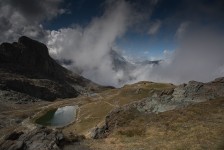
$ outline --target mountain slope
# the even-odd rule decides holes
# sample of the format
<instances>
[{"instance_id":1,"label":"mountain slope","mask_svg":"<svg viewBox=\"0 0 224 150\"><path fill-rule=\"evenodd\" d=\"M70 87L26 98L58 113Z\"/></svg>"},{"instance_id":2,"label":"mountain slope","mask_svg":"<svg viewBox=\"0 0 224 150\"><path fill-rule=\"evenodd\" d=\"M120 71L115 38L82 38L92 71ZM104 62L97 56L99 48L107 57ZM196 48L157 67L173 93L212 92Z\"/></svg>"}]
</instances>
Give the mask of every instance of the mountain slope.
<instances>
[{"instance_id":1,"label":"mountain slope","mask_svg":"<svg viewBox=\"0 0 224 150\"><path fill-rule=\"evenodd\" d=\"M110 56L112 60L113 69L116 71L123 70L124 72L128 72L130 70L135 68L135 66L126 60L122 55L118 54L115 50L111 50L110 52Z\"/></svg>"},{"instance_id":2,"label":"mountain slope","mask_svg":"<svg viewBox=\"0 0 224 150\"><path fill-rule=\"evenodd\" d=\"M0 46L0 89L6 92L12 90L16 92L23 93L35 98L47 100L53 100L57 98L64 98L75 97L82 93L90 92L88 91L93 90L98 90L101 86L94 83L89 80L82 77L69 71L58 64L49 55L47 47L43 44L37 41L31 39L24 36L19 38L18 42L11 43L2 43Z\"/></svg>"},{"instance_id":3,"label":"mountain slope","mask_svg":"<svg viewBox=\"0 0 224 150\"><path fill-rule=\"evenodd\" d=\"M121 150L138 149L223 149L223 136L224 130L223 126L224 120L223 110L224 103L223 99L224 95L224 78L219 78L211 82L205 83L191 81L187 84L176 86L172 84L160 83L156 83L145 81L133 84L127 85L121 88L115 89L111 89L98 93L80 96L76 98L52 102L48 102L42 101L33 107L32 104L26 104L24 109L23 105L14 105L18 108L3 110L0 116L0 126L1 136L6 138L0 138L0 147L7 147L4 149L9 149L9 147L17 146L23 140L25 145L29 147L40 141L39 135L44 139L48 138L49 142L44 142L39 145L40 147L51 146L49 141L55 141L55 137L49 138L45 136L43 132L44 128L40 128L35 124L35 120L42 116L48 111L60 107L71 105L78 105L76 121L56 131L60 131L60 137L64 137L72 143L65 143L61 149L67 146L71 149L77 148L76 142L85 136L87 138L79 144L86 145L92 149L117 149ZM17 121L9 125L5 120L19 119L25 119L22 124ZM7 138L19 134L23 133L18 139L14 140ZM58 146L64 142L60 141L55 143ZM50 136L53 131L47 131ZM18 128L14 130L15 125ZM95 138L101 138L96 141Z\"/></svg>"},{"instance_id":4,"label":"mountain slope","mask_svg":"<svg viewBox=\"0 0 224 150\"><path fill-rule=\"evenodd\" d=\"M224 120L224 98L220 98L208 101L187 106L182 108L164 112L157 114L154 113L150 114L141 113L133 109L128 111L121 111L114 114L113 118L110 123L116 123L116 127L109 134L106 138L98 140L89 140L88 142L89 146L93 149L102 150L106 149L109 150L117 149L121 150L140 149L184 149L188 150L193 149L201 150L208 149L215 149L220 150L224 148L224 126L223 128Z\"/></svg>"}]
</instances>

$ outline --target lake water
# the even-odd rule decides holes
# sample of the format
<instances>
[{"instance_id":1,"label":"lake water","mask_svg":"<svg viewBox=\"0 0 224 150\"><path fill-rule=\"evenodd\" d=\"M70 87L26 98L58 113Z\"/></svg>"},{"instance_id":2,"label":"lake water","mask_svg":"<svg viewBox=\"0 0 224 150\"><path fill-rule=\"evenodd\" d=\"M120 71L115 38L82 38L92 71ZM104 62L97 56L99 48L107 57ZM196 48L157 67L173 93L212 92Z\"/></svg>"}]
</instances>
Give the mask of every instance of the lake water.
<instances>
[{"instance_id":1,"label":"lake water","mask_svg":"<svg viewBox=\"0 0 224 150\"><path fill-rule=\"evenodd\" d=\"M53 109L49 111L44 115L36 120L36 123L39 124L46 126L61 126L59 127L65 126L74 121L75 121L76 117L76 111L78 107L79 106L64 106L66 107L62 107L55 109Z\"/></svg>"}]
</instances>

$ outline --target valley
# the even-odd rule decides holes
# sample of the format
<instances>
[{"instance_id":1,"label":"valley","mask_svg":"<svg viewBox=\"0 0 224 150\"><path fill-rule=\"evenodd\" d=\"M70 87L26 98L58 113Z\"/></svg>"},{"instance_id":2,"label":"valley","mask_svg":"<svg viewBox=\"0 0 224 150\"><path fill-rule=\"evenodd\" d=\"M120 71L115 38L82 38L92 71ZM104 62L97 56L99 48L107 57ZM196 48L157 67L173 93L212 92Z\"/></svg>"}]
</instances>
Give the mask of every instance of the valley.
<instances>
[{"instance_id":1,"label":"valley","mask_svg":"<svg viewBox=\"0 0 224 150\"><path fill-rule=\"evenodd\" d=\"M10 123L1 128L1 141L9 132L20 132L18 131L30 132L35 129L42 128L41 126L35 123L35 121L49 110L60 107L67 106L78 106L76 120L67 126L57 128L49 126L47 128L61 131L66 139L69 139L76 142L63 145L64 149L68 148L72 149L78 147L77 142L88 149L116 149L120 150L133 149L154 149L158 148L167 149L182 149L187 147L189 149L210 149L214 148L219 149L223 148L224 117L224 98L217 98L207 101L204 99L205 102L194 102L185 105L181 104L177 108L173 108L167 111L159 112L142 112L137 110L132 104L141 102L148 98L156 94L154 93L161 94L177 87L171 84L167 84L148 82L141 82L131 85L127 85L119 89L111 89L98 93L67 99L59 99L53 102L33 102L29 104L14 104L17 108L1 112L1 122L7 118ZM105 124L107 116L111 116L107 123L108 127L105 131L96 129L102 128ZM21 123L12 122L15 118L20 119ZM79 136L84 136L85 139L76 141Z\"/></svg>"}]
</instances>

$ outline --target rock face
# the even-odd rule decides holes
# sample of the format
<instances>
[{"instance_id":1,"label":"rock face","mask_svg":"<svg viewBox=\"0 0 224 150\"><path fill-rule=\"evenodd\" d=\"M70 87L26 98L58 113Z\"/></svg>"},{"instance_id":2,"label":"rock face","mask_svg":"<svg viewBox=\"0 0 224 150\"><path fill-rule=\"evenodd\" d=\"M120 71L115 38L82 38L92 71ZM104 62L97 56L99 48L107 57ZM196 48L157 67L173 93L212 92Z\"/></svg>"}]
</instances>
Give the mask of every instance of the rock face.
<instances>
[{"instance_id":1,"label":"rock face","mask_svg":"<svg viewBox=\"0 0 224 150\"><path fill-rule=\"evenodd\" d=\"M15 131L5 137L4 138L4 142L0 143L0 149L3 150L63 150L90 150L90 148L82 143L82 141L86 138L82 135L73 135L73 134L68 137L65 137L61 130L54 129L50 129L43 127L37 127L37 128L24 132L23 131L17 132Z\"/></svg>"},{"instance_id":2,"label":"rock face","mask_svg":"<svg viewBox=\"0 0 224 150\"><path fill-rule=\"evenodd\" d=\"M191 81L187 84L183 84L177 87L170 91L164 91L161 93L154 94L153 96L145 99L140 102L135 104L136 109L141 112L154 113L164 112L165 111L187 106L187 105L214 99L219 97L223 97L224 95L224 82L222 82L224 78L220 78L213 81L214 82L204 83L194 81Z\"/></svg>"},{"instance_id":3,"label":"rock face","mask_svg":"<svg viewBox=\"0 0 224 150\"><path fill-rule=\"evenodd\" d=\"M99 90L100 86L80 76L69 71L61 66L54 60L49 56L48 49L44 44L24 36L19 38L18 42L11 43L2 43L0 46L0 90L4 91L8 91L10 90L21 93L24 93L30 96L38 99L49 100L53 100L57 98L66 98L75 97L83 93L88 92L92 90Z\"/></svg>"},{"instance_id":4,"label":"rock face","mask_svg":"<svg viewBox=\"0 0 224 150\"><path fill-rule=\"evenodd\" d=\"M108 126L106 125L101 126L103 127L96 127L93 129L92 129L90 137L94 139L97 139L105 137L106 136L104 136L107 130L108 130Z\"/></svg>"},{"instance_id":5,"label":"rock face","mask_svg":"<svg viewBox=\"0 0 224 150\"><path fill-rule=\"evenodd\" d=\"M43 44L23 36L24 37L19 38L18 43L8 44L10 43L3 43L1 46L0 57L1 62L5 63L16 64L24 67L29 71L30 71L35 69L36 71L50 75L54 75L54 69L55 65L53 60L50 58L47 47Z\"/></svg>"}]
</instances>

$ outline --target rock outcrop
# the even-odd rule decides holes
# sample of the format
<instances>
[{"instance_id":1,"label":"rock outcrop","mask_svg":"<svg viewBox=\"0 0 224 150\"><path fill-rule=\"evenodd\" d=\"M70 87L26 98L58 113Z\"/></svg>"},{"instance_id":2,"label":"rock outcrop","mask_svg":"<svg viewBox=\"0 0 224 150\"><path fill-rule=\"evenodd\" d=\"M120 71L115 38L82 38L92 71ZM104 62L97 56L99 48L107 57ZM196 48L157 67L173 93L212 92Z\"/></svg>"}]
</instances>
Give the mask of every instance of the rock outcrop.
<instances>
[{"instance_id":1,"label":"rock outcrop","mask_svg":"<svg viewBox=\"0 0 224 150\"><path fill-rule=\"evenodd\" d=\"M85 138L83 135L75 135L71 134L69 137L65 137L62 131L60 130L54 129L50 129L43 127L37 127L37 128L27 131L15 131L4 137L4 141L0 144L0 149L3 150L60 150L64 149L81 150L90 150L89 147L81 143Z\"/></svg>"},{"instance_id":2,"label":"rock outcrop","mask_svg":"<svg viewBox=\"0 0 224 150\"><path fill-rule=\"evenodd\" d=\"M212 82L204 83L193 81L191 81L187 84L183 84L177 87L170 91L164 91L160 93L156 93L151 97L144 99L140 102L134 104L138 111L142 112L153 113L157 113L166 111L171 110L177 108L184 107L190 104L194 104L196 103L214 99L220 97L224 97L224 82L222 82L224 78L220 78L215 80Z\"/></svg>"},{"instance_id":3,"label":"rock outcrop","mask_svg":"<svg viewBox=\"0 0 224 150\"><path fill-rule=\"evenodd\" d=\"M24 93L30 96L38 99L49 100L53 100L57 98L69 98L78 96L79 94L86 93L90 92L92 90L98 91L101 87L93 82L69 71L61 66L54 60L50 56L47 48L44 44L24 36L19 38L18 42L11 43L2 43L0 46L0 90L4 91L8 91L10 90L21 93Z\"/></svg>"},{"instance_id":4,"label":"rock outcrop","mask_svg":"<svg viewBox=\"0 0 224 150\"><path fill-rule=\"evenodd\" d=\"M90 137L94 139L97 139L105 137L105 133L107 132L108 128L107 124L106 124L101 127L96 127L93 129L92 130L90 134Z\"/></svg>"},{"instance_id":5,"label":"rock outcrop","mask_svg":"<svg viewBox=\"0 0 224 150\"><path fill-rule=\"evenodd\" d=\"M117 125L122 124L122 121L124 122L120 116L119 114L123 114L133 112L143 113L148 114L155 113L159 113L180 108L183 108L189 105L195 104L201 102L207 101L208 100L212 100L217 98L224 97L224 76L223 78L219 78L214 80L214 81L206 83L197 82L195 81L191 81L187 84L183 84L178 86L177 87L162 91L154 92L153 96L146 98L145 98L141 100L115 109L108 114L105 119L105 124L101 127L95 128L97 129L92 130L91 134L93 135L92 138L102 138L106 136L108 132L112 131ZM133 117L135 116L131 115L129 115Z\"/></svg>"},{"instance_id":6,"label":"rock outcrop","mask_svg":"<svg viewBox=\"0 0 224 150\"><path fill-rule=\"evenodd\" d=\"M64 143L68 143L64 137L64 135L59 131L55 131L50 129L44 128L38 128L33 130L28 133L20 132L14 132L9 135L6 137L5 138L5 142L0 145L1 149L4 150L17 150L21 149L28 150L45 150L43 149L50 150L60 150Z\"/></svg>"}]
</instances>

